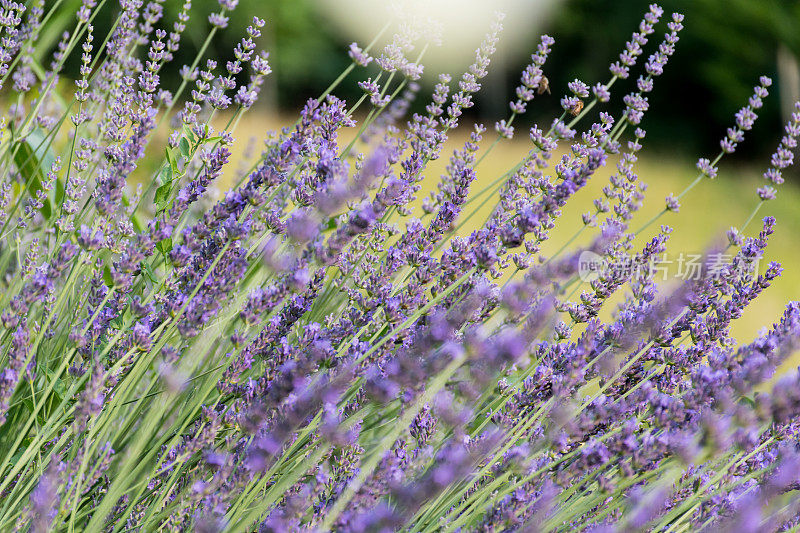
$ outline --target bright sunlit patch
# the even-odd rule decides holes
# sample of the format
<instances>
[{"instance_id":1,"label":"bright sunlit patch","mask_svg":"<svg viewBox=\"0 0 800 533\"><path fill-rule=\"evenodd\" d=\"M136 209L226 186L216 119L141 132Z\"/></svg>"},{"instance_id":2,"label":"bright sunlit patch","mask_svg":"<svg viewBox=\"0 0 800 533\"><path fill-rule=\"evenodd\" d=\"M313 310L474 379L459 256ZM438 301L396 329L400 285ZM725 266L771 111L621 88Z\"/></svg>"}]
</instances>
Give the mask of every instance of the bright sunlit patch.
<instances>
[{"instance_id":1,"label":"bright sunlit patch","mask_svg":"<svg viewBox=\"0 0 800 533\"><path fill-rule=\"evenodd\" d=\"M438 29L440 46L432 46L425 52L424 61L428 74L443 72L459 73L474 59L474 51L497 11L506 14L503 24L504 28L495 57L506 57L525 54L534 47L548 17L561 0L499 0L490 2L483 0L409 0L401 3L379 2L372 0L318 0L319 8L330 21L341 30L346 38L355 40L363 45L370 42L380 30L390 14L399 19L413 20L427 22ZM392 37L384 34L382 44Z\"/></svg>"}]
</instances>

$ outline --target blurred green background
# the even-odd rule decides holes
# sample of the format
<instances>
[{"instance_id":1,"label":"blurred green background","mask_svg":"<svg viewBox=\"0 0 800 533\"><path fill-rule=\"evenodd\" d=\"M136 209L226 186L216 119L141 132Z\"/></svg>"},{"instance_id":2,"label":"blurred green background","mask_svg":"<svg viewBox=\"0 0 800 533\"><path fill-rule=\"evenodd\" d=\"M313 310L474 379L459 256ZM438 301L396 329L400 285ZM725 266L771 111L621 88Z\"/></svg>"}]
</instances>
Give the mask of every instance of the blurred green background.
<instances>
[{"instance_id":1,"label":"blurred green background","mask_svg":"<svg viewBox=\"0 0 800 533\"><path fill-rule=\"evenodd\" d=\"M686 15L678 49L651 97L651 109L647 122L650 146L686 152L714 150L720 135L730 123L733 112L744 103L761 73L774 77L778 86L760 114L759 134L742 146L742 156L766 155L773 149L786 107L800 95L796 58L800 56L800 2L793 0L671 0L662 2L666 19L673 10ZM476 110L479 119L493 122L503 113L523 68L543 31L555 36L556 44L545 68L556 96L562 94L567 82L577 77L589 83L607 79L609 62L616 58L649 5L641 0L615 0L611 3L594 0L571 0L561 2L543 1L543 12L532 13L523 34L514 37L513 50L503 50L487 81L485 94ZM325 2L312 0L242 0L216 49L219 54L230 53L239 34L254 13L268 20L263 43L270 51L274 67L273 89L266 102L281 109L297 109L308 98L319 94L348 63L343 48L357 36L353 30L337 20L351 18L346 1ZM542 108L533 105L532 116L549 116L558 104L555 97ZM192 27L191 38L196 45L205 37L204 28ZM353 83L343 88L343 95L352 97L359 94ZM651 45L659 41L665 29L663 23L651 38ZM211 10L216 2L202 0L194 5ZM616 91L633 87L632 79ZM168 0L167 11L176 12L174 5ZM512 14L517 5L509 3ZM535 5L537 0L522 0ZM475 34L476 44L482 34Z\"/></svg>"},{"instance_id":2,"label":"blurred green background","mask_svg":"<svg viewBox=\"0 0 800 533\"><path fill-rule=\"evenodd\" d=\"M800 96L800 84L796 58L800 57L800 0L667 0L660 3L665 9L665 20L673 10L686 15L678 49L653 92L647 122L650 147L671 151L694 152L713 150L721 133L730 123L733 112L745 102L760 74L767 74L778 80L777 96L768 100L760 115L759 133L742 146L741 157L768 154L775 144L782 118L781 101L789 103ZM514 41L511 49L501 49L485 84L485 94L475 109L475 118L493 122L507 111L506 103L541 33L546 32L557 38L553 53L545 68L556 97L565 90L566 82L578 77L590 84L608 78L608 64L617 57L649 5L641 0L602 2L595 0L512 0L489 2L465 0L459 3L466 12L488 4L512 11L506 25L516 24L518 30L508 29L501 39ZM358 19L358 10L366 4L382 6L391 2L363 2L344 0L241 0L228 25L214 42L212 55L220 59L232 59L232 51L254 14L268 21L259 44L269 50L274 71L261 103L274 111L296 110L310 97L318 95L349 62L344 49L351 42L381 26L383 21ZM194 0L191 16L176 64L189 63L210 29L204 17L218 8L216 0ZM165 0L162 26L170 28L182 6L182 0ZM557 97L533 107L531 115L537 118L550 115L558 107ZM113 17L97 18L95 34L103 35ZM352 97L360 94L354 83L343 85L339 96ZM162 73L169 86L177 80L177 68ZM663 22L651 38L651 45L660 40L665 28ZM617 93L634 85L632 79L615 89ZM65 0L63 6L78 5L80 0ZM477 45L483 32L476 30L473 41ZM118 8L112 1L104 8L110 12ZM429 7L445 0L432 0L421 5ZM432 80L442 68L426 72ZM478 25L488 26L487 19L480 19ZM61 9L66 19L71 8ZM457 61L452 74L459 75Z\"/></svg>"}]
</instances>

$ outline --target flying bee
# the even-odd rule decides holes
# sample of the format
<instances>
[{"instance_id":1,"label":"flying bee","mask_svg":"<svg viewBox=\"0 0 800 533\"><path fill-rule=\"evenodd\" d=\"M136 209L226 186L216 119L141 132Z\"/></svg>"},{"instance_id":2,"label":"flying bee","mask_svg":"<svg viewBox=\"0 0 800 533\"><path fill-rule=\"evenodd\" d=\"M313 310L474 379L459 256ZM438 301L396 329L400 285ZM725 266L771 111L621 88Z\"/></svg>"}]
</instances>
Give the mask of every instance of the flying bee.
<instances>
[{"instance_id":1,"label":"flying bee","mask_svg":"<svg viewBox=\"0 0 800 533\"><path fill-rule=\"evenodd\" d=\"M541 94L545 93L550 94L549 81L547 77L541 76L537 89L537 94L541 95Z\"/></svg>"}]
</instances>

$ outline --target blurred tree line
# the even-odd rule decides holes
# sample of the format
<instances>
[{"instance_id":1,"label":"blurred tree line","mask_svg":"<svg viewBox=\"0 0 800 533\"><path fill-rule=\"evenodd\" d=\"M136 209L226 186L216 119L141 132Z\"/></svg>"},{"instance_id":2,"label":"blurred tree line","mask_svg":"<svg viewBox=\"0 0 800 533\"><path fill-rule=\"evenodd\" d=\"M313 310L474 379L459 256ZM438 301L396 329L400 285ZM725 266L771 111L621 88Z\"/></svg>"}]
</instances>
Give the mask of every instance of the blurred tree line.
<instances>
[{"instance_id":1,"label":"blurred tree line","mask_svg":"<svg viewBox=\"0 0 800 533\"><path fill-rule=\"evenodd\" d=\"M664 0L660 2L665 11L665 20L673 10L685 14L684 27L676 50L650 98L651 108L645 120L649 140L662 146L685 148L701 146L712 152L719 138L733 121L733 113L746 102L760 74L768 74L775 82L755 127L775 134L758 136L766 145L756 145L752 139L742 145L743 152L770 151L778 144L782 123L795 100L799 97L797 60L800 56L800 3L796 0ZM599 80L605 78L610 57L615 56L636 25L647 3L640 0L620 0L600 2L593 0L568 0L552 24L552 31L557 40L549 65L565 65L551 76L559 88L575 75L584 79ZM664 34L659 27L647 46L653 47ZM632 79L625 87L633 87Z\"/></svg>"},{"instance_id":2,"label":"blurred tree line","mask_svg":"<svg viewBox=\"0 0 800 533\"><path fill-rule=\"evenodd\" d=\"M752 141L743 145L744 152L769 151L778 140L781 120L800 91L797 59L800 55L800 0L662 0L666 19L673 10L686 14L678 48L650 97L651 109L645 121L650 143L671 150L700 146L712 152L720 136L732 122L734 112L746 101L760 74L769 74L776 82L755 127L774 132L773 139L768 135L758 136L768 144L754 145ZM269 50L273 73L262 95L262 104L280 110L299 108L307 98L318 95L349 63L345 48L350 41L327 22L313 0L240 0L238 8L231 14L229 26L218 35L209 54L221 61L232 59L235 46L254 14L267 20L260 45ZM608 64L617 57L649 4L642 0L564 0L543 29L557 39L554 50L545 67L553 89L552 98L531 110L550 117L557 109L559 95L565 90L567 82L577 77L591 84L608 79ZM487 81L488 94L495 105L479 106L492 112L492 116L478 117L490 124L506 113L505 103L497 106L497 100L510 98L530 52L504 59ZM217 0L193 0L193 9L175 65L190 63L210 30L206 15L218 9ZM41 36L55 44L59 33L74 23L70 15L81 0L64 0L58 14L63 22L60 30ZM162 27L171 29L184 0L165 0ZM109 0L107 17L98 17L95 23L95 36L104 35L111 25L118 6ZM178 84L178 66L161 74L168 88ZM661 23L644 53L649 54L661 39L666 27ZM616 96L633 89L635 76L614 87ZM350 82L338 93L344 97L358 96L358 88ZM530 35L529 49L535 47L539 33Z\"/></svg>"},{"instance_id":3,"label":"blurred tree line","mask_svg":"<svg viewBox=\"0 0 800 533\"><path fill-rule=\"evenodd\" d=\"M228 26L217 33L205 56L218 60L223 66L225 61L234 59L233 50L255 15L267 22L262 32L258 48L269 50L269 60L273 69L261 97L267 105L293 108L301 105L309 97L318 95L350 62L343 46L343 38L321 19L311 0L239 0L237 8L228 14L229 20ZM162 83L167 87L176 87L180 82L179 69L181 65L191 64L207 37L211 28L206 16L220 10L217 0L191 0L190 18L182 35L181 46L174 61L160 73ZM62 0L49 28L40 36L50 44L41 48L45 51L54 50L60 34L74 25L74 14L82 0ZM109 16L98 16L93 22L96 45L110 30L119 11L119 0L107 0L102 12ZM163 0L164 15L157 26L170 32L186 0ZM78 71L79 56L74 56L72 63L65 66L67 75ZM46 0L46 6L52 6L58 0Z\"/></svg>"}]
</instances>

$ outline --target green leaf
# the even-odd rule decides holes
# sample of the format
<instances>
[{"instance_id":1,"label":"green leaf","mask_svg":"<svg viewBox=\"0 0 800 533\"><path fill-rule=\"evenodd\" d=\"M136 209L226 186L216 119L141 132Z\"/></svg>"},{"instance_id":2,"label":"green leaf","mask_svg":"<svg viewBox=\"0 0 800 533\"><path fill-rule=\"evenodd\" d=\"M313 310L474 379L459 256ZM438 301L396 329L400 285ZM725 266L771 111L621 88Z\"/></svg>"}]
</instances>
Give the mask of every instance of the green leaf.
<instances>
[{"instance_id":1,"label":"green leaf","mask_svg":"<svg viewBox=\"0 0 800 533\"><path fill-rule=\"evenodd\" d=\"M140 265L142 270L148 278L154 284L158 282L154 272L151 265L148 262L144 261Z\"/></svg>"},{"instance_id":2,"label":"green leaf","mask_svg":"<svg viewBox=\"0 0 800 533\"><path fill-rule=\"evenodd\" d=\"M166 262L169 262L168 254L173 248L173 243L171 238L168 238L161 241L156 244L156 248L161 252Z\"/></svg>"},{"instance_id":3,"label":"green leaf","mask_svg":"<svg viewBox=\"0 0 800 533\"><path fill-rule=\"evenodd\" d=\"M54 195L55 205L61 206L64 200L65 196L65 186L60 179L57 179L55 183L55 188Z\"/></svg>"},{"instance_id":4,"label":"green leaf","mask_svg":"<svg viewBox=\"0 0 800 533\"><path fill-rule=\"evenodd\" d=\"M188 160L191 156L191 147L189 142L184 136L179 143L179 149L182 156Z\"/></svg>"},{"instance_id":5,"label":"green leaf","mask_svg":"<svg viewBox=\"0 0 800 533\"><path fill-rule=\"evenodd\" d=\"M67 388L63 380L56 378L57 373L53 370L48 368L49 369L45 369L45 373L49 382L53 382L53 392L52 392L55 396L59 405L67 394Z\"/></svg>"},{"instance_id":6,"label":"green leaf","mask_svg":"<svg viewBox=\"0 0 800 533\"><path fill-rule=\"evenodd\" d=\"M172 188L173 177L176 175L173 171L172 166L168 165L163 167L158 178L161 185L155 190L154 203L156 204L158 211L162 211L167 206Z\"/></svg>"},{"instance_id":7,"label":"green leaf","mask_svg":"<svg viewBox=\"0 0 800 533\"><path fill-rule=\"evenodd\" d=\"M164 210L167 206L171 189L171 184L166 184L157 188L155 195L154 201L159 211Z\"/></svg>"},{"instance_id":8,"label":"green leaf","mask_svg":"<svg viewBox=\"0 0 800 533\"><path fill-rule=\"evenodd\" d=\"M55 156L50 148L47 138L43 131L37 128L32 131L23 139L19 140L14 157L14 163L23 179L27 190L33 198L39 190L43 190L43 183L55 160ZM48 197L40 210L45 219L50 219L55 211L53 198ZM53 197L58 197L60 188L63 199L63 184L56 183L54 187Z\"/></svg>"},{"instance_id":9,"label":"green leaf","mask_svg":"<svg viewBox=\"0 0 800 533\"><path fill-rule=\"evenodd\" d=\"M751 408L755 409L756 408L756 404L754 399L745 395L740 398L741 403L745 404Z\"/></svg>"},{"instance_id":10,"label":"green leaf","mask_svg":"<svg viewBox=\"0 0 800 533\"><path fill-rule=\"evenodd\" d=\"M182 131L183 132L183 136L188 139L194 144L196 140L196 136L194 132L192 127L186 124L184 124Z\"/></svg>"},{"instance_id":11,"label":"green leaf","mask_svg":"<svg viewBox=\"0 0 800 533\"><path fill-rule=\"evenodd\" d=\"M108 287L110 287L114 286L114 283L110 268L108 265L105 265L103 271L103 279L105 283Z\"/></svg>"},{"instance_id":12,"label":"green leaf","mask_svg":"<svg viewBox=\"0 0 800 533\"><path fill-rule=\"evenodd\" d=\"M179 172L178 163L176 158L172 151L167 147L165 151L166 153L166 157L173 175L177 175Z\"/></svg>"},{"instance_id":13,"label":"green leaf","mask_svg":"<svg viewBox=\"0 0 800 533\"><path fill-rule=\"evenodd\" d=\"M114 318L107 323L112 327L116 329L120 329L123 327L124 323L123 316L119 315Z\"/></svg>"},{"instance_id":14,"label":"green leaf","mask_svg":"<svg viewBox=\"0 0 800 533\"><path fill-rule=\"evenodd\" d=\"M33 413L35 409L34 405L30 396L27 397L23 398L21 402L23 406L27 409L29 413Z\"/></svg>"}]
</instances>

